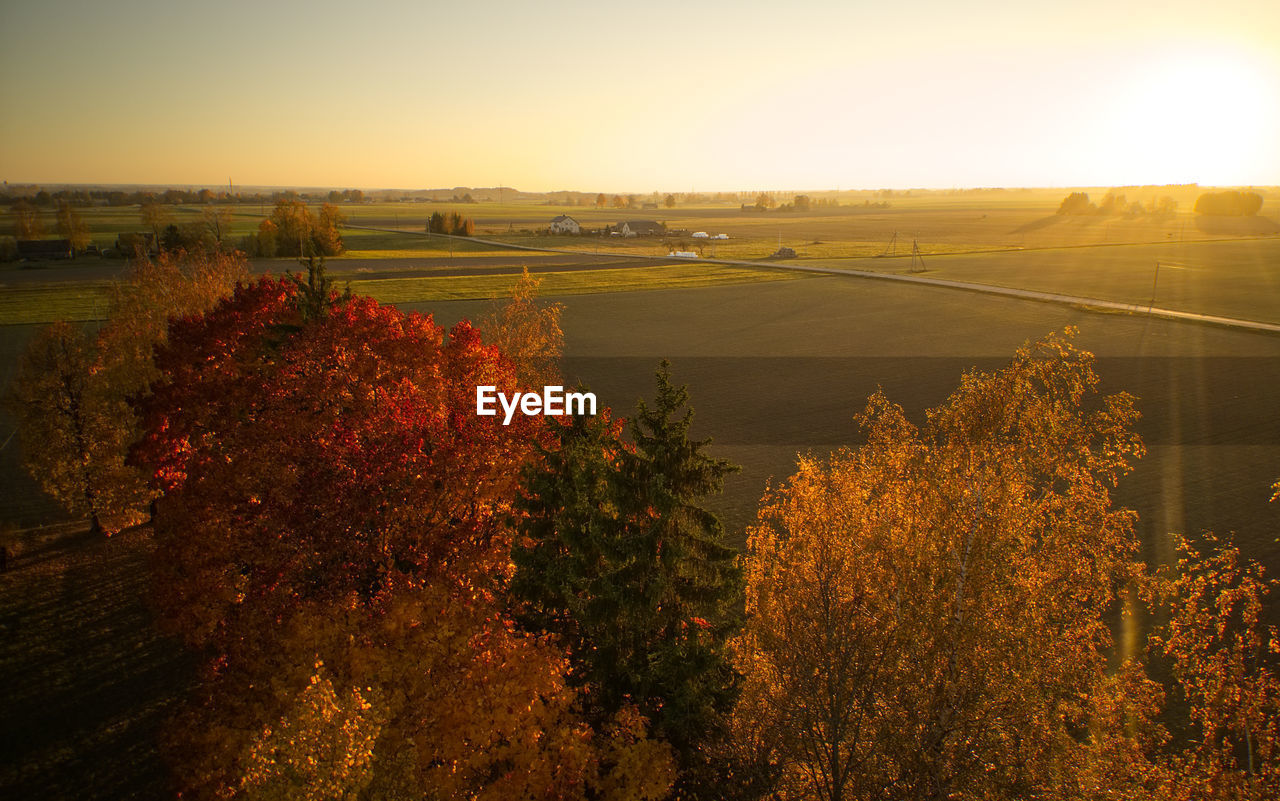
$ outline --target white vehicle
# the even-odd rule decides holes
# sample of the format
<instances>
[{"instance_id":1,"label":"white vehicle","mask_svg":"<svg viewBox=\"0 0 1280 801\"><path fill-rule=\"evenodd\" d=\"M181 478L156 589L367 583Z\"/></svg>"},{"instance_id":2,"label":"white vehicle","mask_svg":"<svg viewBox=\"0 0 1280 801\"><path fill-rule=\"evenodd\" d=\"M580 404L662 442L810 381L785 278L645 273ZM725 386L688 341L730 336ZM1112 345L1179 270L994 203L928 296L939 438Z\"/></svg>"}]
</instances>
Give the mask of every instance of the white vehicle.
<instances>
[{"instance_id":1,"label":"white vehicle","mask_svg":"<svg viewBox=\"0 0 1280 801\"><path fill-rule=\"evenodd\" d=\"M696 252L688 251L673 251L668 254L669 257L678 258L691 258L695 259L699 257Z\"/></svg>"},{"instance_id":2,"label":"white vehicle","mask_svg":"<svg viewBox=\"0 0 1280 801\"><path fill-rule=\"evenodd\" d=\"M692 237L695 238L705 239L710 238L708 233L703 231L692 233Z\"/></svg>"},{"instance_id":3,"label":"white vehicle","mask_svg":"<svg viewBox=\"0 0 1280 801\"><path fill-rule=\"evenodd\" d=\"M720 240L725 240L729 239L729 235L721 233L710 238Z\"/></svg>"}]
</instances>

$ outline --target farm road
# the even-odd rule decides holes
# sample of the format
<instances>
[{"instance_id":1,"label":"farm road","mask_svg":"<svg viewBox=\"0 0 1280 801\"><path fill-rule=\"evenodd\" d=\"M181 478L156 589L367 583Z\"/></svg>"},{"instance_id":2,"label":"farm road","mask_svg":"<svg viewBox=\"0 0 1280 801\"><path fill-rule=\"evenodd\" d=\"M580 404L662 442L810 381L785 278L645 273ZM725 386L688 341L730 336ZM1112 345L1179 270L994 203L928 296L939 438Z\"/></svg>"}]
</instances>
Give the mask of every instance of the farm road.
<instances>
[{"instance_id":1,"label":"farm road","mask_svg":"<svg viewBox=\"0 0 1280 801\"><path fill-rule=\"evenodd\" d=\"M905 275L874 272L843 268L780 264L774 266L785 269L822 274L841 275L911 283L1069 305L1092 310L1125 312L1175 320L1207 323L1260 332L1280 334L1280 324L1191 312L1094 298L957 281L914 275Z\"/></svg>"}]
</instances>

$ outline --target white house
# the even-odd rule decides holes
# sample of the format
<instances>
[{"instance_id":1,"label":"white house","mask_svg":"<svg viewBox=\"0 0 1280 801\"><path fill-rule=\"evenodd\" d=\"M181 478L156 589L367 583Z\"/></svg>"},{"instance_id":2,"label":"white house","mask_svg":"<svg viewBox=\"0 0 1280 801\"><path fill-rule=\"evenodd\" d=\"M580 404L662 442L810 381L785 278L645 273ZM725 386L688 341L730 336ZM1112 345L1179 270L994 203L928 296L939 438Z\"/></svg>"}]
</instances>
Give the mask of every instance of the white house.
<instances>
[{"instance_id":1,"label":"white house","mask_svg":"<svg viewBox=\"0 0 1280 801\"><path fill-rule=\"evenodd\" d=\"M552 234L580 234L581 230L580 224L572 218L566 215L561 215L556 217L550 222L549 229Z\"/></svg>"}]
</instances>

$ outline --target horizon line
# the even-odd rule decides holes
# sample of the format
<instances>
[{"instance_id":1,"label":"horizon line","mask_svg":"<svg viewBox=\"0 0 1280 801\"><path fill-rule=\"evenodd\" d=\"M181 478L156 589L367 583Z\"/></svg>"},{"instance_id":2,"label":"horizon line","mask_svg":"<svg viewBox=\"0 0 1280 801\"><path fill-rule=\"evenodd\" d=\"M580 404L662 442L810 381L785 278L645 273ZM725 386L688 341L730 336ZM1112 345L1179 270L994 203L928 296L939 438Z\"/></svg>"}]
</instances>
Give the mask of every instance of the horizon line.
<instances>
[{"instance_id":1,"label":"horizon line","mask_svg":"<svg viewBox=\"0 0 1280 801\"><path fill-rule=\"evenodd\" d=\"M541 189L522 189L508 185L467 185L424 187L378 186L351 184L294 184L145 182L55 181L3 180L4 188L28 187L87 188L156 188L224 190L228 188L282 190L327 190L358 189L364 192L436 192L462 190L508 190L523 194L543 195L564 194L648 195L659 194L688 195L693 194L822 193L904 192L911 191L935 192L1028 191L1091 189L1170 188L1247 189L1280 190L1280 184L1253 183L1217 184L1203 184L1199 182L1106 184L1102 183L1018 185L882 186L820 188L771 188L663 190Z\"/></svg>"}]
</instances>

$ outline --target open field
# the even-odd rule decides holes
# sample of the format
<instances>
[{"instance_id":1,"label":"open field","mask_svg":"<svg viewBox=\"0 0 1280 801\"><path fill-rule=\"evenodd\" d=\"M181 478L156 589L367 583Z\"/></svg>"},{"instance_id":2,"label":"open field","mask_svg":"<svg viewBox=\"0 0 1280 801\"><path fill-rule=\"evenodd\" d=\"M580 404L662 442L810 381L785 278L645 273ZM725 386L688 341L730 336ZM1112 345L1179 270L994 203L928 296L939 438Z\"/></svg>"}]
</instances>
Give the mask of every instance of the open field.
<instances>
[{"instance_id":1,"label":"open field","mask_svg":"<svg viewBox=\"0 0 1280 801\"><path fill-rule=\"evenodd\" d=\"M1280 238L1048 249L1033 251L934 256L925 259L923 276L1072 295L1207 314L1269 322L1280 322ZM802 263L905 274L912 269L910 257L875 259L814 260Z\"/></svg>"},{"instance_id":2,"label":"open field","mask_svg":"<svg viewBox=\"0 0 1280 801\"><path fill-rule=\"evenodd\" d=\"M476 236L532 247L565 247L591 252L619 252L653 255L670 245L655 239L629 239L595 236L548 236L539 234L554 216L565 213L593 230L628 219L652 219L666 223L668 228L729 234L729 241L694 240L687 234L671 239L723 258L750 259L767 257L779 244L794 248L802 258L849 258L871 256L885 252L896 233L896 253L909 253L914 240L925 254L1124 243L1145 243L1272 235L1280 232L1280 224L1267 217L1229 220L1199 217L1190 213L1194 192L1181 203L1182 212L1164 216L1059 216L1054 213L1066 190L1040 190L981 195L889 197L887 210L850 205L799 212L742 210L736 203L651 210L517 204L381 203L343 208L351 224L419 232L431 211L454 211L476 220ZM361 249L362 255L376 250L371 239ZM1135 193L1130 199L1152 200Z\"/></svg>"},{"instance_id":3,"label":"open field","mask_svg":"<svg viewBox=\"0 0 1280 801\"><path fill-rule=\"evenodd\" d=\"M103 280L70 284L41 284L0 289L0 325L21 325L59 321L84 321L105 319L111 285Z\"/></svg>"},{"instance_id":4,"label":"open field","mask_svg":"<svg viewBox=\"0 0 1280 801\"><path fill-rule=\"evenodd\" d=\"M793 273L763 268L692 264L631 267L627 269L540 273L543 294L559 296L606 292L622 292L695 287L707 285L787 281L797 278ZM479 276L357 280L349 281L353 291L371 296L385 303L408 303L435 300L486 298L502 295L510 290L513 280L510 274Z\"/></svg>"},{"instance_id":5,"label":"open field","mask_svg":"<svg viewBox=\"0 0 1280 801\"><path fill-rule=\"evenodd\" d=\"M816 206L808 212L744 209L739 202L700 202L646 210L554 205L544 202L377 202L341 204L351 226L343 232L347 253L329 261L334 276L359 280L435 277L443 266L492 265L501 259L505 270L546 257L465 239L423 236L425 221L433 211L458 212L476 220L476 235L504 245L572 250L604 263L616 256L662 258L672 249L693 250L703 257L753 261L766 258L781 245L796 250L796 263L903 272L914 268L908 255L915 244L925 256L927 272L937 277L1047 291L1131 303L1150 302L1155 261L1166 262L1154 296L1158 307L1273 322L1278 313L1275 264L1280 262L1280 225L1265 215L1280 202L1280 195L1266 189L1263 216L1254 218L1206 218L1189 213L1200 188L1125 189L1128 199L1150 204L1166 192L1173 195L1181 210L1171 215L1062 217L1054 213L1067 189L995 190L975 192L843 193L838 207ZM124 270L123 262L84 257L68 263L0 267L0 324L100 317L105 281ZM630 290L658 276L656 287L746 280L748 274L737 267L725 273L701 267L697 271L548 279L562 293ZM656 219L687 233L673 237L624 239L600 235L551 236L541 232L557 214L569 214L591 230L629 219ZM445 287L436 281L364 287L376 297L407 301L490 295L488 279ZM98 246L110 246L119 232L145 229L137 207L88 207L81 210ZM253 232L270 207L269 203L234 205L231 242ZM200 206L166 206L169 219L178 223L200 220ZM86 280L75 292L51 292L37 284L66 280ZM255 270L279 272L294 265L289 259L259 261ZM693 231L728 234L728 240L692 239ZM420 271L400 269L414 259L424 260ZM393 274L375 262L399 262ZM746 192L738 200L751 204L754 196ZM776 192L780 203L791 199L788 193ZM1095 200L1106 190L1093 189Z\"/></svg>"},{"instance_id":6,"label":"open field","mask_svg":"<svg viewBox=\"0 0 1280 801\"><path fill-rule=\"evenodd\" d=\"M350 225L404 230L404 235L349 229L343 234L350 258L393 258L447 254L457 258L496 253L493 247L417 237L432 212L455 212L475 219L477 236L533 247L566 247L587 252L663 255L674 246L734 260L768 257L780 244L795 249L801 258L826 259L867 257L887 252L909 253L914 242L927 254L1129 243L1189 241L1276 235L1280 227L1273 217L1280 195L1265 188L1262 216L1254 218L1205 218L1190 212L1200 188L1175 187L1119 190L1130 200L1149 204L1167 193L1177 199L1179 211L1174 214L1126 216L1059 216L1054 213L1068 189L1008 190L954 193L842 193L839 207L814 207L808 211L754 210L752 193L743 193L740 202L703 202L653 209L555 205L545 202L375 202L339 204ZM654 219L687 233L664 242L657 239L621 239L604 236L548 236L542 233L553 216L568 214L593 231L623 220ZM81 208L95 245L111 247L118 233L146 230L137 206ZM270 203L232 205L231 242L253 233L271 210ZM179 224L201 220L201 207L194 205L165 206L170 221ZM693 240L689 235L696 230L730 235L723 241ZM773 192L779 203L791 201L791 192ZM0 220L0 233L8 233L12 225L6 217ZM45 210L46 228L53 230L52 210ZM1106 189L1090 189L1092 198L1100 200Z\"/></svg>"},{"instance_id":7,"label":"open field","mask_svg":"<svg viewBox=\"0 0 1280 801\"><path fill-rule=\"evenodd\" d=\"M181 645L156 634L145 602L150 541L143 531L110 538L88 537L80 526L63 526L10 539L8 546L17 553L22 568L0 575L0 671L6 690L0 697L0 785L7 798L81 799L147 799L163 797L167 782L165 767L156 752L156 737L192 674L189 659Z\"/></svg>"}]
</instances>

